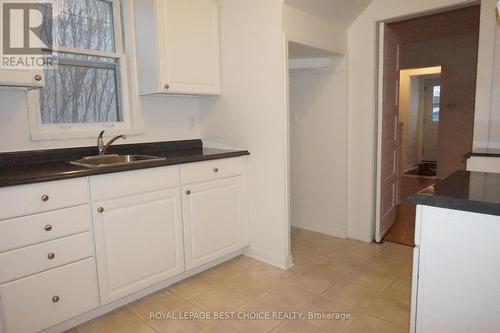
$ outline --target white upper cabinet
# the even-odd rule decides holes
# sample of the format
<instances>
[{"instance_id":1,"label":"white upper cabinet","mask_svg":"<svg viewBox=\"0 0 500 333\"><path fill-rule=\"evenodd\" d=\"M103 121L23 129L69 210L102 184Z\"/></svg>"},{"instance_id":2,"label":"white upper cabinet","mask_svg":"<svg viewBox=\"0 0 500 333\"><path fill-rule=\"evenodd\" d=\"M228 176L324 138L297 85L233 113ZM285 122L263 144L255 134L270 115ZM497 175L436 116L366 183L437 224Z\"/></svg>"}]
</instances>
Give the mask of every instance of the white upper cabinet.
<instances>
[{"instance_id":1,"label":"white upper cabinet","mask_svg":"<svg viewBox=\"0 0 500 333\"><path fill-rule=\"evenodd\" d=\"M40 88L44 87L44 76L43 70L22 70L4 69L0 69L0 87L4 88L24 88L33 89Z\"/></svg>"},{"instance_id":2,"label":"white upper cabinet","mask_svg":"<svg viewBox=\"0 0 500 333\"><path fill-rule=\"evenodd\" d=\"M205 95L220 95L220 71L218 5L214 0L141 0L134 2L135 29L139 90L141 95L165 93L172 94Z\"/></svg>"}]
</instances>

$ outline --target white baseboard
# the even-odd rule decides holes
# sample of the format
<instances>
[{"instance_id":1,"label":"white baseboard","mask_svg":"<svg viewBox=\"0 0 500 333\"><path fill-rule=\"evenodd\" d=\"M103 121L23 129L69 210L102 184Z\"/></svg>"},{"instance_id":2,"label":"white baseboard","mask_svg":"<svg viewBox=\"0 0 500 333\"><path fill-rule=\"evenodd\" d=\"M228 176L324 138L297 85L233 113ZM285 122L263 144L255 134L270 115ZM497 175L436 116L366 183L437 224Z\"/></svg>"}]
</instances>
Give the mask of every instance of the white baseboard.
<instances>
[{"instance_id":1,"label":"white baseboard","mask_svg":"<svg viewBox=\"0 0 500 333\"><path fill-rule=\"evenodd\" d=\"M209 269L222 263L244 254L245 249L243 249L218 259L214 261L165 281L140 291L116 301L99 307L86 313L51 327L39 333L61 333L114 310L151 294L166 288L173 284Z\"/></svg>"},{"instance_id":2,"label":"white baseboard","mask_svg":"<svg viewBox=\"0 0 500 333\"><path fill-rule=\"evenodd\" d=\"M279 268L286 270L293 266L293 261L291 255L287 256L281 256L263 249L254 247L255 246L251 246L243 253L247 256L266 263Z\"/></svg>"},{"instance_id":3,"label":"white baseboard","mask_svg":"<svg viewBox=\"0 0 500 333\"><path fill-rule=\"evenodd\" d=\"M337 228L333 228L329 229L325 228L319 228L321 227L306 225L308 226L300 225L291 225L294 227L306 230L323 234L339 238L346 239L347 237L347 232L344 230Z\"/></svg>"}]
</instances>

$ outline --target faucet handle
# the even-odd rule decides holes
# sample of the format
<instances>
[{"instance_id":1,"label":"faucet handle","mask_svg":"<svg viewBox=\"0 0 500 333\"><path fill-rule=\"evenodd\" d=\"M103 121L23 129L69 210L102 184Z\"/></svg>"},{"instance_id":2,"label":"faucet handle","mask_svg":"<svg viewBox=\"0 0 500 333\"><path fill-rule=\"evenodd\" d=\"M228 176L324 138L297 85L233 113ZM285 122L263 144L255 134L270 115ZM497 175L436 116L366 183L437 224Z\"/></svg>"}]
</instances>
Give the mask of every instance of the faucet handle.
<instances>
[{"instance_id":1,"label":"faucet handle","mask_svg":"<svg viewBox=\"0 0 500 333\"><path fill-rule=\"evenodd\" d=\"M102 130L99 135L98 138L103 138L103 136L105 132L105 130Z\"/></svg>"}]
</instances>

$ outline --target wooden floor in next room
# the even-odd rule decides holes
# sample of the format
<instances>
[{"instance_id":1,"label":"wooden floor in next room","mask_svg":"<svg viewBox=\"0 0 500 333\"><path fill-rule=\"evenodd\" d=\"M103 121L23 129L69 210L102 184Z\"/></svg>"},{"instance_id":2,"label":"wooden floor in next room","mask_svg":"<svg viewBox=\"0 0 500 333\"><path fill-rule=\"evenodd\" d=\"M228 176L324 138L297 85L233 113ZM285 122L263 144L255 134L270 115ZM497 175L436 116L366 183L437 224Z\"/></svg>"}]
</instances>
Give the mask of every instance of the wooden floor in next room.
<instances>
[{"instance_id":1,"label":"wooden floor in next room","mask_svg":"<svg viewBox=\"0 0 500 333\"><path fill-rule=\"evenodd\" d=\"M383 241L386 241L409 246L414 246L415 224L416 206L408 202L408 197L436 183L438 180L427 177L403 176L401 180L401 203L397 206L396 221L384 237Z\"/></svg>"}]
</instances>

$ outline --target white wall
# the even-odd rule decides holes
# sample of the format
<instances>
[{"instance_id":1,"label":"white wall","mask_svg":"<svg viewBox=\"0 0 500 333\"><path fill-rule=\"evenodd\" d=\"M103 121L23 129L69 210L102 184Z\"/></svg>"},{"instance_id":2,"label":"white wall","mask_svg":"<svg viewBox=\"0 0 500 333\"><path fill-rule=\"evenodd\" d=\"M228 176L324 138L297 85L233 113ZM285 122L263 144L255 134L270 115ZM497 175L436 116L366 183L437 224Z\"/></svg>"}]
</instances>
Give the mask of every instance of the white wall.
<instances>
[{"instance_id":1,"label":"white wall","mask_svg":"<svg viewBox=\"0 0 500 333\"><path fill-rule=\"evenodd\" d=\"M175 97L149 96L141 98L143 113L143 134L135 135L129 135L126 141L117 142L117 144L128 143L194 139L200 137L198 121L200 99L189 97ZM86 146L96 145L96 138L69 139L59 140L31 140L29 126L25 92L21 91L0 91L0 152L56 148ZM190 126L192 120L194 125Z\"/></svg>"},{"instance_id":2,"label":"white wall","mask_svg":"<svg viewBox=\"0 0 500 333\"><path fill-rule=\"evenodd\" d=\"M497 23L495 43L495 60L493 70L493 79L492 98L491 102L489 123L487 144L486 147L493 148L500 148L500 23ZM477 144L475 148L483 148L486 146L483 144Z\"/></svg>"},{"instance_id":3,"label":"white wall","mask_svg":"<svg viewBox=\"0 0 500 333\"><path fill-rule=\"evenodd\" d=\"M337 25L333 22L327 21L289 6L283 4L283 27L288 39L296 42L317 48L327 50L333 53L345 54L347 47L347 36L345 28Z\"/></svg>"},{"instance_id":4,"label":"white wall","mask_svg":"<svg viewBox=\"0 0 500 333\"><path fill-rule=\"evenodd\" d=\"M348 121L349 125L348 134L348 236L352 238L367 241L372 241L373 237L375 198L375 179L376 151L375 133L376 115L375 109L376 93L376 66L375 62L376 50L376 23L380 21L408 16L471 2L458 0L426 0L412 1L390 0L375 0L357 19L348 29L349 77L348 100Z\"/></svg>"},{"instance_id":5,"label":"white wall","mask_svg":"<svg viewBox=\"0 0 500 333\"><path fill-rule=\"evenodd\" d=\"M347 168L347 107L346 103L347 87L346 58L340 56L335 59L333 68L318 70L304 70L290 71L290 141L291 179L290 183L291 191L291 222L293 226L339 237L346 238L346 195L347 185L346 180Z\"/></svg>"},{"instance_id":6,"label":"white wall","mask_svg":"<svg viewBox=\"0 0 500 333\"><path fill-rule=\"evenodd\" d=\"M220 27L221 39L222 91L221 96L202 101L201 105L200 124L202 139L248 149L251 154L249 161L250 239L251 245L248 254L252 256L281 267L285 267L290 259L288 239L285 166L286 157L285 144L285 126L286 120L284 102L284 57L282 27L282 0L219 0Z\"/></svg>"},{"instance_id":7,"label":"white wall","mask_svg":"<svg viewBox=\"0 0 500 333\"><path fill-rule=\"evenodd\" d=\"M438 74L442 71L440 67L418 69L402 70L400 74L400 96L399 121L404 124L402 134L402 144L401 167L403 172L408 171L413 166L421 161L421 140L420 142L421 130L420 121L422 118L420 113L421 109L420 82L420 77L432 74Z\"/></svg>"}]
</instances>

